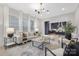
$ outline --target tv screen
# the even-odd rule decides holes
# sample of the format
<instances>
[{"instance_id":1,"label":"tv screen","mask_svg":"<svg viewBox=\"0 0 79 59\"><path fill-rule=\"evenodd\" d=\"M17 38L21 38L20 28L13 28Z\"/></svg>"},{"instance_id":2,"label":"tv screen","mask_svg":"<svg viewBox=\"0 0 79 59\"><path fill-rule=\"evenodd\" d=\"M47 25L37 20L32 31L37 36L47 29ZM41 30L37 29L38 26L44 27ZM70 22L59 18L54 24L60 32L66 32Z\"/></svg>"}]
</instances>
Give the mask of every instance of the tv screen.
<instances>
[{"instance_id":1,"label":"tv screen","mask_svg":"<svg viewBox=\"0 0 79 59\"><path fill-rule=\"evenodd\" d=\"M62 22L62 25L65 26L66 26L66 22Z\"/></svg>"},{"instance_id":2,"label":"tv screen","mask_svg":"<svg viewBox=\"0 0 79 59\"><path fill-rule=\"evenodd\" d=\"M58 23L51 23L51 29L58 29Z\"/></svg>"}]
</instances>

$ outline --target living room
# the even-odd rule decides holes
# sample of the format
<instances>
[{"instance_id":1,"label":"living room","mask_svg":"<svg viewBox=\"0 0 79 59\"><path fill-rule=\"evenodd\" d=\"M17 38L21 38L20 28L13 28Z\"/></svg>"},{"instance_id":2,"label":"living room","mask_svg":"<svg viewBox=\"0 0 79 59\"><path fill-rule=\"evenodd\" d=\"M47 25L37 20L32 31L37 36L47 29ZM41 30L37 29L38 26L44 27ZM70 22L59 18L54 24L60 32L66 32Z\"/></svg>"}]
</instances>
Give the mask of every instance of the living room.
<instances>
[{"instance_id":1,"label":"living room","mask_svg":"<svg viewBox=\"0 0 79 59\"><path fill-rule=\"evenodd\" d=\"M0 4L0 33L1 33L0 36L0 55L7 56L5 55L15 56L19 56L17 55L24 56L47 56L48 53L49 57L51 55L62 56L64 52L65 46L72 40L70 39L74 39L74 41L78 42L79 40L79 22L78 24L79 18L79 3L2 3L4 4ZM67 25L72 25L69 27L65 29L67 30L69 28L74 28L70 30L70 35L71 33L73 37L69 36L69 38L65 38L65 36L66 30L65 32L64 26L66 26ZM53 53L51 52L53 49ZM46 52L49 51L50 53ZM69 31L67 32L68 34L69 32ZM22 51L19 51L20 50Z\"/></svg>"}]
</instances>

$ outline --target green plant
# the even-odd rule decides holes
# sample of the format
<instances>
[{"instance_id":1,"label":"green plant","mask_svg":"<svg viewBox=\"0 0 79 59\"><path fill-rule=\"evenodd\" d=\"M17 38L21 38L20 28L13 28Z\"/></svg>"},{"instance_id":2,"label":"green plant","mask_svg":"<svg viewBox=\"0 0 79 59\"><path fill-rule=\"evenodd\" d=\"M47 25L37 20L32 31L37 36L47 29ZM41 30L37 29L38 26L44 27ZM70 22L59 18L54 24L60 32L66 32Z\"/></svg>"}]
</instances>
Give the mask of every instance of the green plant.
<instances>
[{"instance_id":1,"label":"green plant","mask_svg":"<svg viewBox=\"0 0 79 59\"><path fill-rule=\"evenodd\" d=\"M70 34L74 32L76 27L72 25L72 23L71 22L67 22L66 26L64 26L65 32L65 34Z\"/></svg>"}]
</instances>

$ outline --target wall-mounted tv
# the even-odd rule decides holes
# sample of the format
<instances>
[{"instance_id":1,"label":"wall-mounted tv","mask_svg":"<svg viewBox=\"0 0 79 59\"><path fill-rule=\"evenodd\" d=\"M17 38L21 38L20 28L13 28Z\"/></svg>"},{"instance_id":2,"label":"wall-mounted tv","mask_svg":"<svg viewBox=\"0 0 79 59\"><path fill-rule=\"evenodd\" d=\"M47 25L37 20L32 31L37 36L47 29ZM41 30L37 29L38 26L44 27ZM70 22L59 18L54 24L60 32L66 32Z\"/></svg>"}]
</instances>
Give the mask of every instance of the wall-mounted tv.
<instances>
[{"instance_id":1,"label":"wall-mounted tv","mask_svg":"<svg viewBox=\"0 0 79 59\"><path fill-rule=\"evenodd\" d=\"M58 29L58 28L66 25L66 22L57 22L55 23L51 23L51 29Z\"/></svg>"},{"instance_id":2,"label":"wall-mounted tv","mask_svg":"<svg viewBox=\"0 0 79 59\"><path fill-rule=\"evenodd\" d=\"M66 24L66 22L62 22L62 25L65 26Z\"/></svg>"},{"instance_id":3,"label":"wall-mounted tv","mask_svg":"<svg viewBox=\"0 0 79 59\"><path fill-rule=\"evenodd\" d=\"M51 23L51 29L58 29L58 23Z\"/></svg>"}]
</instances>

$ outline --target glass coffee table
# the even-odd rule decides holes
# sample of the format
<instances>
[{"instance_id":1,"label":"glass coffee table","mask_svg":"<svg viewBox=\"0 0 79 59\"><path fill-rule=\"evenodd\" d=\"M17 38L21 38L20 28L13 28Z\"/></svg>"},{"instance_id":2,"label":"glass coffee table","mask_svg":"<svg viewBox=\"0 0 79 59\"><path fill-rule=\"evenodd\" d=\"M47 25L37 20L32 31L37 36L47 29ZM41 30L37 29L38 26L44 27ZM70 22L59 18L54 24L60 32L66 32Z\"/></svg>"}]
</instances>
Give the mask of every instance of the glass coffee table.
<instances>
[{"instance_id":1,"label":"glass coffee table","mask_svg":"<svg viewBox=\"0 0 79 59\"><path fill-rule=\"evenodd\" d=\"M44 36L40 36L42 37L39 37L32 39L32 46L39 48L43 50L44 46L45 45L50 43L50 41L47 37L48 41L47 42Z\"/></svg>"},{"instance_id":2,"label":"glass coffee table","mask_svg":"<svg viewBox=\"0 0 79 59\"><path fill-rule=\"evenodd\" d=\"M45 56L63 56L64 48L58 47L55 46L57 45L50 45L50 44L47 46L45 46Z\"/></svg>"},{"instance_id":3,"label":"glass coffee table","mask_svg":"<svg viewBox=\"0 0 79 59\"><path fill-rule=\"evenodd\" d=\"M45 51L44 49L45 53L45 56L63 56L64 49L63 44L63 38L64 37L60 36L57 38L55 35L56 39L57 40L50 40L50 44L45 45Z\"/></svg>"}]
</instances>

